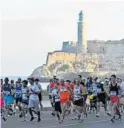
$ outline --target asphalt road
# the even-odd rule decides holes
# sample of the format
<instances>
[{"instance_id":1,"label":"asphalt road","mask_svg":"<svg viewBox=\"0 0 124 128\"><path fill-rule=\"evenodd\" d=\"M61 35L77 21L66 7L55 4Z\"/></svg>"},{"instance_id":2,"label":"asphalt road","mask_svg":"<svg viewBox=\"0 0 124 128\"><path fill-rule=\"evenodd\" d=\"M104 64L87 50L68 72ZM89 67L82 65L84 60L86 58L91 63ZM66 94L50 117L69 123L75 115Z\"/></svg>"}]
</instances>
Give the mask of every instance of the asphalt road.
<instances>
[{"instance_id":1,"label":"asphalt road","mask_svg":"<svg viewBox=\"0 0 124 128\"><path fill-rule=\"evenodd\" d=\"M8 121L6 122L5 123L2 119L1 123L2 128L83 128L81 127L86 128L124 128L124 115L123 113L123 118L120 122L119 120L114 123L114 124L110 122L110 117L109 117L102 112L101 113L100 117L98 118L94 116L96 115L92 114L88 115L88 118L86 119L81 123L80 123L76 120L72 120L73 115L68 115L70 116L66 117L66 120L61 124L59 124L56 118L52 116L50 111L45 111L41 112L41 122L37 122L37 117L34 121L30 122L29 120L30 118L28 114L27 121L25 122L20 121L23 120L17 117L19 116L12 116L8 117Z\"/></svg>"}]
</instances>

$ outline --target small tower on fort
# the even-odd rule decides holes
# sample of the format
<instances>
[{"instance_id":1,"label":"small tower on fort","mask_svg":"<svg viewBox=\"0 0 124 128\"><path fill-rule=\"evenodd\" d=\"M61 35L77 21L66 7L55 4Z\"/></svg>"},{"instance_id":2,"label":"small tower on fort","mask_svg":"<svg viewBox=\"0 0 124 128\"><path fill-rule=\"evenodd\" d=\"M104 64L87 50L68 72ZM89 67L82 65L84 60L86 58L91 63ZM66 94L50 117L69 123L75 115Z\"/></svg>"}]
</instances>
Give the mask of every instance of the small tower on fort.
<instances>
[{"instance_id":1,"label":"small tower on fort","mask_svg":"<svg viewBox=\"0 0 124 128\"><path fill-rule=\"evenodd\" d=\"M87 42L85 38L85 35L84 26L85 28L84 23L84 18L83 11L80 11L79 15L78 26L78 40L76 45L77 49L77 53L82 53L86 54L87 52Z\"/></svg>"}]
</instances>

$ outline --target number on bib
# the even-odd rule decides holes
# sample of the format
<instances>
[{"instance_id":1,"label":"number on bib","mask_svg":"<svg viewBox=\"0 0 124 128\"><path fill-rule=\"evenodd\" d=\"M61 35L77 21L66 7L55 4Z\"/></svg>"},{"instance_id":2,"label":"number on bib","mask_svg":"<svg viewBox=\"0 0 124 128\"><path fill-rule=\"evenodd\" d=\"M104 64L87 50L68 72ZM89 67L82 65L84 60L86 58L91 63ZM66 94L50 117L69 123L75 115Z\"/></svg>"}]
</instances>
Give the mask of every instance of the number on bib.
<instances>
[{"instance_id":1,"label":"number on bib","mask_svg":"<svg viewBox=\"0 0 124 128\"><path fill-rule=\"evenodd\" d=\"M110 95L111 93L111 96L116 96L116 91L111 91Z\"/></svg>"}]
</instances>

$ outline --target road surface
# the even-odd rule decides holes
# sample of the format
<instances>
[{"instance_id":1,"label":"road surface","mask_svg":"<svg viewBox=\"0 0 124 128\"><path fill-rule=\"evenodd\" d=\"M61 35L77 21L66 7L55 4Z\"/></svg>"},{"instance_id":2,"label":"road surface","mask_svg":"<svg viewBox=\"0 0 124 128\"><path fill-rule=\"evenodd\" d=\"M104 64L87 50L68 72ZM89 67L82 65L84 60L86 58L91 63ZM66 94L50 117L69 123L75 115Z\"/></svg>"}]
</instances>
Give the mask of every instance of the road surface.
<instances>
[{"instance_id":1,"label":"road surface","mask_svg":"<svg viewBox=\"0 0 124 128\"><path fill-rule=\"evenodd\" d=\"M27 119L27 121L26 122L22 122L20 118L17 117L19 116L12 116L8 117L8 121L7 122L1 121L2 125L1 124L2 128L124 128L124 113L123 115L123 119L121 121L117 121L113 124L112 122L111 124L110 118L111 117L109 117L102 112L101 113L100 117L98 118L94 116L96 115L92 114L88 115L88 118L86 119L81 123L77 122L79 121L73 120L72 119L73 115L68 115L70 116L66 117L66 120L61 124L59 124L56 119L57 118L52 116L50 111L45 111L41 112L41 122L37 122L37 117L34 121L30 122L29 120L30 118L28 114Z\"/></svg>"}]
</instances>

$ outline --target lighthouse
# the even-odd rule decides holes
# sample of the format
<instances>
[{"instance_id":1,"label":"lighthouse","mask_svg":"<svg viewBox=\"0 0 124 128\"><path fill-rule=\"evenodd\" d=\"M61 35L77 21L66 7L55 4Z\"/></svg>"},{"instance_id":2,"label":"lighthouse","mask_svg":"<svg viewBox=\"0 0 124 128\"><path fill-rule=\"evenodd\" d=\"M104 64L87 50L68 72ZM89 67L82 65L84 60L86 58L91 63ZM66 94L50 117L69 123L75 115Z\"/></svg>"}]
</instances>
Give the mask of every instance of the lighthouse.
<instances>
[{"instance_id":1,"label":"lighthouse","mask_svg":"<svg viewBox=\"0 0 124 128\"><path fill-rule=\"evenodd\" d=\"M80 11L79 15L78 24L78 38L76 46L77 50L77 53L82 53L86 54L87 52L87 43L85 37L85 33L84 29L85 31L84 27L85 29L84 18L83 11Z\"/></svg>"}]
</instances>

